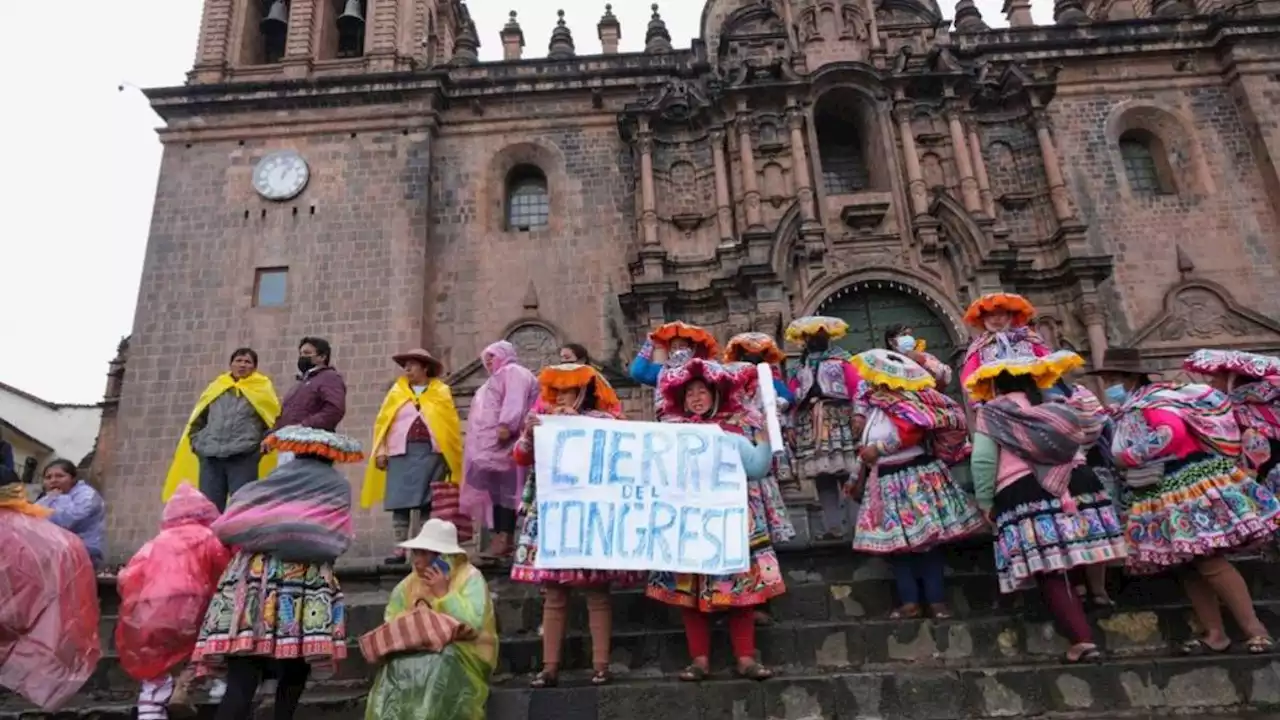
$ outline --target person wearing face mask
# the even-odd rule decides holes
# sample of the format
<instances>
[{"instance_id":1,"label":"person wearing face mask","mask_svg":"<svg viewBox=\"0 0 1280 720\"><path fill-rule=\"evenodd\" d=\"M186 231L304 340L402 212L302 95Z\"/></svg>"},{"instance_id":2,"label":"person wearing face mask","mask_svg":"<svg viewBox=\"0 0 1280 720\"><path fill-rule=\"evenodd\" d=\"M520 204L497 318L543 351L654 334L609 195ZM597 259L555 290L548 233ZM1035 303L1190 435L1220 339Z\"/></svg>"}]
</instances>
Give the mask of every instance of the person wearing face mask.
<instances>
[{"instance_id":1,"label":"person wearing face mask","mask_svg":"<svg viewBox=\"0 0 1280 720\"><path fill-rule=\"evenodd\" d=\"M511 578L517 582L541 585L544 596L542 625L543 667L530 684L536 689L557 686L569 594L574 588L585 592L592 643L593 685L604 685L612 680L609 670L612 618L610 592L613 587L638 586L648 576L642 572L594 570L539 569L536 565L540 530L535 477L534 430L540 423L538 414L530 413L513 451L514 460L528 471L521 506L517 544ZM538 376L540 394L544 402L544 414L573 415L606 419L622 419L622 408L617 396L594 368L586 365L567 363L543 368Z\"/></svg>"},{"instance_id":2,"label":"person wearing face mask","mask_svg":"<svg viewBox=\"0 0 1280 720\"><path fill-rule=\"evenodd\" d=\"M1176 569L1204 634L1183 644L1183 654L1223 653L1232 645L1224 627L1220 605L1225 605L1247 637L1245 648L1251 653L1272 652L1276 644L1258 617L1246 582L1227 558L1228 553L1266 543L1274 538L1280 518L1280 500L1241 468L1241 431L1229 397L1210 386L1152 381L1153 371L1144 365L1140 351L1129 348L1107 348L1100 366L1089 373L1101 378L1115 424L1111 450L1117 468L1123 472L1132 492L1126 522L1127 552L1126 569L1132 574L1147 574Z\"/></svg>"},{"instance_id":3,"label":"person wearing face mask","mask_svg":"<svg viewBox=\"0 0 1280 720\"><path fill-rule=\"evenodd\" d=\"M677 367L694 358L713 359L719 354L718 343L710 333L701 327L674 320L652 331L628 370L632 380L648 386L658 388L662 373L666 368ZM657 392L655 402L656 415L660 420L665 412L661 395Z\"/></svg>"},{"instance_id":4,"label":"person wearing face mask","mask_svg":"<svg viewBox=\"0 0 1280 720\"><path fill-rule=\"evenodd\" d=\"M261 453L261 443L281 412L281 404L270 378L258 370L258 355L252 348L235 349L231 354L228 371L216 377L200 396L179 442L162 491L162 500L167 503L182 482L195 482L200 490L221 512L225 509L227 498L250 481L263 477L275 467L275 455Z\"/></svg>"},{"instance_id":5,"label":"person wearing face mask","mask_svg":"<svg viewBox=\"0 0 1280 720\"><path fill-rule=\"evenodd\" d=\"M1184 369L1207 377L1209 385L1228 395L1232 402L1237 420L1242 430L1242 457L1248 470L1273 493L1280 491L1280 358L1239 351L1202 349L1194 353L1183 362Z\"/></svg>"},{"instance_id":6,"label":"person wearing face mask","mask_svg":"<svg viewBox=\"0 0 1280 720\"><path fill-rule=\"evenodd\" d=\"M767 440L759 431L760 423L754 411L742 405L742 398L752 394L751 385L757 381L756 371L731 370L713 361L696 359L664 373L659 390L669 411L661 422L715 424L735 439L748 483L748 523L750 562L748 570L725 577L666 572L650 572L646 596L681 609L691 663L678 677L685 682L701 682L709 677L711 614L721 612L728 615L728 628L738 677L762 682L774 674L755 660L755 609L786 591L769 531L760 483L768 474L772 452Z\"/></svg>"},{"instance_id":7,"label":"person wearing face mask","mask_svg":"<svg viewBox=\"0 0 1280 720\"><path fill-rule=\"evenodd\" d=\"M863 426L853 405L861 381L847 351L830 343L848 332L848 324L836 317L808 316L793 321L786 330L785 341L804 347L798 364L792 367L789 383L795 398L792 421L795 429L794 451L798 473L814 481L822 508L824 531L816 540L839 540L846 536L849 523L840 490L856 465L859 439Z\"/></svg>"},{"instance_id":8,"label":"person wearing face mask","mask_svg":"<svg viewBox=\"0 0 1280 720\"><path fill-rule=\"evenodd\" d=\"M346 386L342 375L331 366L331 346L326 339L315 337L304 337L299 344L299 356L297 361L298 381L285 397L272 431L291 426L298 426L334 432L346 413ZM294 456L290 453L281 453L277 463L289 462ZM263 453L270 451L264 442Z\"/></svg>"},{"instance_id":9,"label":"person wearing face mask","mask_svg":"<svg viewBox=\"0 0 1280 720\"><path fill-rule=\"evenodd\" d=\"M915 336L913 328L902 324L894 324L885 330L885 348L907 357L925 369L935 380L937 390L942 391L950 384L953 374L952 368L924 350L925 343Z\"/></svg>"},{"instance_id":10,"label":"person wearing face mask","mask_svg":"<svg viewBox=\"0 0 1280 720\"><path fill-rule=\"evenodd\" d=\"M1006 357L1044 357L1052 352L1048 345L1028 324L1036 313L1035 307L1020 294L998 292L984 295L972 303L965 313L964 322L976 332L966 351L960 374L960 382L967 387L970 381L970 376L981 367ZM970 397L970 402L977 403L982 399Z\"/></svg>"},{"instance_id":11,"label":"person wearing face mask","mask_svg":"<svg viewBox=\"0 0 1280 720\"><path fill-rule=\"evenodd\" d=\"M436 489L456 488L463 480L463 445L460 421L449 386L442 380L443 364L425 349L417 348L392 357L403 370L386 395L374 423L374 451L367 464L361 494L361 506L368 509L381 500L392 516L393 535L398 544L408 540L411 531L412 513L417 510L424 519L434 511ZM405 563L404 548L398 545L384 562L392 565Z\"/></svg>"}]
</instances>

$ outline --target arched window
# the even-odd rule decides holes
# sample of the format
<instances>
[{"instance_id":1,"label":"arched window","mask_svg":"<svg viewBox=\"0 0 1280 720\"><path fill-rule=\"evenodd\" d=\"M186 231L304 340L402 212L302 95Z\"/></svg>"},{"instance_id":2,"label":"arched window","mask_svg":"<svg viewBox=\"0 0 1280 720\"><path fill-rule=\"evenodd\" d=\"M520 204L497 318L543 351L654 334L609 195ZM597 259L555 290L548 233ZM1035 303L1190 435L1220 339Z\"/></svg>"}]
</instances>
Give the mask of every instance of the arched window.
<instances>
[{"instance_id":1,"label":"arched window","mask_svg":"<svg viewBox=\"0 0 1280 720\"><path fill-rule=\"evenodd\" d=\"M859 131L861 126L855 109L847 105L844 97L830 97L816 107L815 123L824 189L827 194L845 194L867 189L871 184L870 174L865 160L864 139Z\"/></svg>"},{"instance_id":2,"label":"arched window","mask_svg":"<svg viewBox=\"0 0 1280 720\"><path fill-rule=\"evenodd\" d=\"M1143 130L1130 130L1120 136L1118 144L1126 178L1130 189L1136 195L1156 195L1173 194L1175 190L1171 171L1163 145L1155 135Z\"/></svg>"},{"instance_id":3,"label":"arched window","mask_svg":"<svg viewBox=\"0 0 1280 720\"><path fill-rule=\"evenodd\" d=\"M549 196L546 175L536 167L528 165L522 165L513 169L508 176L506 192L506 209L507 229L524 231L545 227L549 217Z\"/></svg>"}]
</instances>

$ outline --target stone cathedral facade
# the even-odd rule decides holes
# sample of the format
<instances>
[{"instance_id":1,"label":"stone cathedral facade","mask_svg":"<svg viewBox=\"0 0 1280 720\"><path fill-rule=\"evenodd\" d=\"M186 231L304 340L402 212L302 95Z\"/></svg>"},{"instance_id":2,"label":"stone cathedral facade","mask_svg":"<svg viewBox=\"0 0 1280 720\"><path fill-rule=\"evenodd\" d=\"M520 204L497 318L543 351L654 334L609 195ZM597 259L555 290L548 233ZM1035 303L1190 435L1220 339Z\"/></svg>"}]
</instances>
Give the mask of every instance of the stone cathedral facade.
<instances>
[{"instance_id":1,"label":"stone cathedral facade","mask_svg":"<svg viewBox=\"0 0 1280 720\"><path fill-rule=\"evenodd\" d=\"M327 337L350 387L345 432L368 437L381 396L396 373L391 354L421 344L444 359L461 408L484 377L477 356L489 341L510 338L532 368L550 359L561 342L580 341L611 370L623 367L651 327L676 318L705 325L723 339L749 329L777 334L793 316L819 312L847 319L851 350L879 344L887 324L909 322L943 359L966 343L962 308L978 294L1002 288L1023 293L1040 308L1039 327L1052 343L1097 356L1108 345L1138 345L1169 367L1203 344L1280 351L1280 42L1280 2L1268 0L1057 0L1053 25L1033 25L1028 0L1006 0L1007 28L991 30L970 0L942 8L933 0L706 0L698 36L689 47L675 45L655 6L642 51L619 53L620 23L606 7L596 28L555 27L543 57L523 58L526 39L514 14L499 36L481 38L461 0L205 0L199 46L187 85L149 91L165 147L133 334L113 369L113 398L94 471L106 487L113 555L124 558L154 532L164 472L193 401L235 346L253 345L282 392L290 385L297 341L306 333ZM353 557L374 557L390 532L383 512L362 513ZM577 55L574 34L598 32L604 54ZM637 418L652 410L647 391L622 386ZM478 62L480 42L502 43L504 61Z\"/></svg>"}]
</instances>

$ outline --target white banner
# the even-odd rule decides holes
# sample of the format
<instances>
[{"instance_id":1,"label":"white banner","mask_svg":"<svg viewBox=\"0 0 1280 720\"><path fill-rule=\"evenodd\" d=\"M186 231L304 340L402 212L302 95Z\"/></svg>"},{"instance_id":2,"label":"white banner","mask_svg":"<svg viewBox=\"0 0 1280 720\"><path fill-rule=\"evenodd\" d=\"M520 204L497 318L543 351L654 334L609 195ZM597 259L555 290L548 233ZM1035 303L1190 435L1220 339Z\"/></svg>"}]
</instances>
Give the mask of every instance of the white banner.
<instances>
[{"instance_id":1,"label":"white banner","mask_svg":"<svg viewBox=\"0 0 1280 720\"><path fill-rule=\"evenodd\" d=\"M744 572L749 566L747 483L735 439L715 425L636 422L568 416L543 416L534 431L538 525L537 568L669 571L710 575Z\"/></svg>"}]
</instances>

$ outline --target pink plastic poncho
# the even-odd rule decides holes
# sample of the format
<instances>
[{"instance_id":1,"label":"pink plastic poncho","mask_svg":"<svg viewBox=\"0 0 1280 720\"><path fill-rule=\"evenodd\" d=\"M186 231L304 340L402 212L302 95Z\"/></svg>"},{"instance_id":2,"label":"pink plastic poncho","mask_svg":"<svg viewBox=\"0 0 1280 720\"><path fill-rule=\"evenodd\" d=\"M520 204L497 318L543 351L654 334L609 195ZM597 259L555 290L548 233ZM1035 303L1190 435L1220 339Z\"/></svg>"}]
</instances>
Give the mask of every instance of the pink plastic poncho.
<instances>
[{"instance_id":1,"label":"pink plastic poncho","mask_svg":"<svg viewBox=\"0 0 1280 720\"><path fill-rule=\"evenodd\" d=\"M208 604L230 559L230 553L209 527L220 516L217 508L202 493L183 483L165 506L160 533L135 554L118 578L121 607L115 638L121 665L128 674L138 680L151 680L163 675L191 655Z\"/></svg>"},{"instance_id":2,"label":"pink plastic poncho","mask_svg":"<svg viewBox=\"0 0 1280 720\"><path fill-rule=\"evenodd\" d=\"M5 548L5 561L0 564L0 686L7 687L48 713L58 709L88 681L101 655L99 632L100 615L95 572L83 543L78 537L44 519L9 510L0 510L0 547Z\"/></svg>"},{"instance_id":3,"label":"pink plastic poncho","mask_svg":"<svg viewBox=\"0 0 1280 720\"><path fill-rule=\"evenodd\" d=\"M508 341L499 341L485 348L481 358L491 377L477 390L469 411L464 450L464 482L461 501L464 513L492 528L492 509L494 504L515 509L523 486L524 469L518 469L511 455L511 449L520 433L524 419L537 399L539 388L536 376L518 363L516 348ZM499 428L507 428L510 437L505 441L499 440Z\"/></svg>"}]
</instances>

